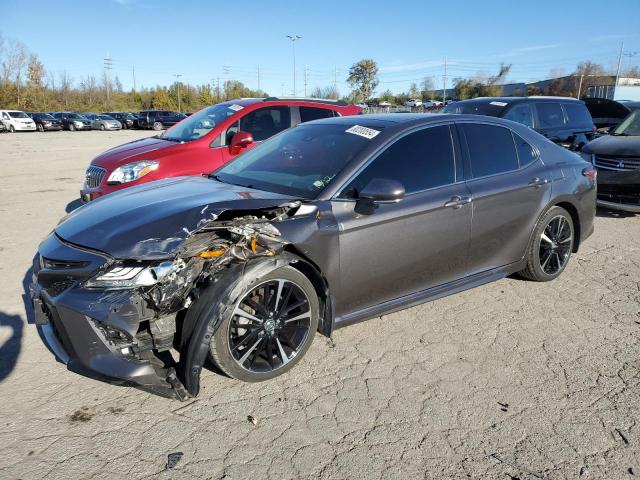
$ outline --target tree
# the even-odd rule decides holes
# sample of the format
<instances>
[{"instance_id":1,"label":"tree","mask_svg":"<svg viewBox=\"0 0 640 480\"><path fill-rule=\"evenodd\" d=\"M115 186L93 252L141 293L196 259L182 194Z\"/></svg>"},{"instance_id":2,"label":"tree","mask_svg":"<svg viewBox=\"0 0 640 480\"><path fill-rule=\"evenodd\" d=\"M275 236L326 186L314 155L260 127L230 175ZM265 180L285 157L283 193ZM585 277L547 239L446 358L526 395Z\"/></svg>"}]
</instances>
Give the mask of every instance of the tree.
<instances>
[{"instance_id":1,"label":"tree","mask_svg":"<svg viewBox=\"0 0 640 480\"><path fill-rule=\"evenodd\" d=\"M349 74L346 80L355 90L357 95L363 100L365 101L370 98L379 82L377 77L378 69L376 62L371 59L364 59L352 65L349 71Z\"/></svg>"},{"instance_id":2,"label":"tree","mask_svg":"<svg viewBox=\"0 0 640 480\"><path fill-rule=\"evenodd\" d=\"M336 100L340 98L337 88L332 85L331 86L321 87L323 88L317 87L313 89L310 95L311 98L317 98L332 99Z\"/></svg>"},{"instance_id":3,"label":"tree","mask_svg":"<svg viewBox=\"0 0 640 480\"><path fill-rule=\"evenodd\" d=\"M153 108L158 109L172 109L173 107L166 87L162 87L158 86L153 94L152 103Z\"/></svg>"},{"instance_id":4,"label":"tree","mask_svg":"<svg viewBox=\"0 0 640 480\"><path fill-rule=\"evenodd\" d=\"M380 95L379 100L382 101L390 103L395 103L395 95L390 91L392 90L387 89Z\"/></svg>"},{"instance_id":5,"label":"tree","mask_svg":"<svg viewBox=\"0 0 640 480\"><path fill-rule=\"evenodd\" d=\"M411 83L409 88L408 97L412 99L417 99L421 97L420 93L416 84L417 83Z\"/></svg>"},{"instance_id":6,"label":"tree","mask_svg":"<svg viewBox=\"0 0 640 480\"><path fill-rule=\"evenodd\" d=\"M89 75L83 79L80 83L80 87L84 94L87 96L89 105L93 105L94 101L94 96L96 92L97 88L97 82L95 76Z\"/></svg>"},{"instance_id":7,"label":"tree","mask_svg":"<svg viewBox=\"0 0 640 480\"><path fill-rule=\"evenodd\" d=\"M428 99L430 95L428 94L435 89L434 84L433 77L424 77L424 78L421 83L421 90L422 98L424 99Z\"/></svg>"}]
</instances>

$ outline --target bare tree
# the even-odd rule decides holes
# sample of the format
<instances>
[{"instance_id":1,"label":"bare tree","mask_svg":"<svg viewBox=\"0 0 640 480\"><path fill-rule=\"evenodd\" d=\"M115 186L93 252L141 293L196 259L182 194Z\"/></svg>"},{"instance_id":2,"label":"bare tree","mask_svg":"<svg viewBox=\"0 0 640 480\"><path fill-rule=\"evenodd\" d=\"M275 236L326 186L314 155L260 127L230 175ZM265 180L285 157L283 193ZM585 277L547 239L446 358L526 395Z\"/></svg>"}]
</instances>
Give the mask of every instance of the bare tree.
<instances>
[{"instance_id":1,"label":"bare tree","mask_svg":"<svg viewBox=\"0 0 640 480\"><path fill-rule=\"evenodd\" d=\"M17 89L17 102L19 108L21 97L21 86L27 55L27 50L24 44L14 39L10 39L3 48L2 55L1 74L2 84L5 88L10 82L14 83Z\"/></svg>"},{"instance_id":2,"label":"bare tree","mask_svg":"<svg viewBox=\"0 0 640 480\"><path fill-rule=\"evenodd\" d=\"M313 98L336 99L339 99L339 93L337 89L332 84L331 86L321 87L323 88L317 87L311 92L310 97Z\"/></svg>"},{"instance_id":3,"label":"bare tree","mask_svg":"<svg viewBox=\"0 0 640 480\"><path fill-rule=\"evenodd\" d=\"M80 83L80 87L83 92L87 95L89 105L93 105L93 99L97 89L97 82L95 76L91 75L87 75Z\"/></svg>"},{"instance_id":4,"label":"bare tree","mask_svg":"<svg viewBox=\"0 0 640 480\"><path fill-rule=\"evenodd\" d=\"M64 71L59 75L60 83L60 93L62 97L62 102L64 105L65 109L68 109L69 97L70 92L72 87L73 79L68 75L66 71Z\"/></svg>"}]
</instances>

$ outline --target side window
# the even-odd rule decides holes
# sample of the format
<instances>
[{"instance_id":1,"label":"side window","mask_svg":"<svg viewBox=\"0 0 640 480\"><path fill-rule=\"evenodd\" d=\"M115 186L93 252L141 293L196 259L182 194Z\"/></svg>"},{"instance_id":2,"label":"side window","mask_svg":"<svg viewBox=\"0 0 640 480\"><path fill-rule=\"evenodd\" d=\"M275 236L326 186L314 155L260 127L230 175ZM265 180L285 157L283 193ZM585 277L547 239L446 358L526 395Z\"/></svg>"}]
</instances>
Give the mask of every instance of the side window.
<instances>
[{"instance_id":1,"label":"side window","mask_svg":"<svg viewBox=\"0 0 640 480\"><path fill-rule=\"evenodd\" d=\"M393 143L366 167L347 188L342 196L353 197L374 178L382 178L396 180L403 185L407 194L454 183L455 179L455 165L451 133L448 126L438 126L425 129L409 134Z\"/></svg>"},{"instance_id":2,"label":"side window","mask_svg":"<svg viewBox=\"0 0 640 480\"><path fill-rule=\"evenodd\" d=\"M323 108L307 107L299 107L301 123L319 119L328 118L334 117L334 111L330 109Z\"/></svg>"},{"instance_id":3,"label":"side window","mask_svg":"<svg viewBox=\"0 0 640 480\"><path fill-rule=\"evenodd\" d=\"M522 104L518 104L513 107L505 114L503 118L508 119L527 126L533 129L533 117L531 107L529 104L523 103Z\"/></svg>"},{"instance_id":4,"label":"side window","mask_svg":"<svg viewBox=\"0 0 640 480\"><path fill-rule=\"evenodd\" d=\"M547 128L560 127L564 125L564 118L562 110L559 103L546 102L544 103L536 103L536 109L538 114L538 118L540 123L539 128Z\"/></svg>"},{"instance_id":5,"label":"side window","mask_svg":"<svg viewBox=\"0 0 640 480\"><path fill-rule=\"evenodd\" d=\"M254 141L263 141L291 126L289 107L271 107L269 108L264 108L252 111L240 119L240 130L249 132L253 135Z\"/></svg>"},{"instance_id":6,"label":"side window","mask_svg":"<svg viewBox=\"0 0 640 480\"><path fill-rule=\"evenodd\" d=\"M520 167L526 166L534 161L537 157L537 153L535 149L525 140L516 133L512 132L513 138L516 148Z\"/></svg>"},{"instance_id":7,"label":"side window","mask_svg":"<svg viewBox=\"0 0 640 480\"><path fill-rule=\"evenodd\" d=\"M592 128L593 124L593 120L590 114L585 105L577 102L570 103L564 103L563 106L566 112L567 116L568 124L575 127L579 127Z\"/></svg>"},{"instance_id":8,"label":"side window","mask_svg":"<svg viewBox=\"0 0 640 480\"><path fill-rule=\"evenodd\" d=\"M3 112L2 116L4 120L10 120L9 115L5 112Z\"/></svg>"},{"instance_id":9,"label":"side window","mask_svg":"<svg viewBox=\"0 0 640 480\"><path fill-rule=\"evenodd\" d=\"M490 125L466 123L463 127L470 158L472 176L476 178L500 173L515 170L519 168L519 163L511 131L507 128Z\"/></svg>"}]
</instances>

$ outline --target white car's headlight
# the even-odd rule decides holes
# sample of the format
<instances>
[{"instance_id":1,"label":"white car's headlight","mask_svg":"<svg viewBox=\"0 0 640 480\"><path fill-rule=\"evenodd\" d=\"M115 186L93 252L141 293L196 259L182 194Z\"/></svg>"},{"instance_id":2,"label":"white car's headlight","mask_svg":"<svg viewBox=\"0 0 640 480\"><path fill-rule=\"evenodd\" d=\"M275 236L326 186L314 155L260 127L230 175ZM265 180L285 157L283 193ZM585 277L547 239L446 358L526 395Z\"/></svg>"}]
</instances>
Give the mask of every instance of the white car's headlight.
<instances>
[{"instance_id":1,"label":"white car's headlight","mask_svg":"<svg viewBox=\"0 0 640 480\"><path fill-rule=\"evenodd\" d=\"M108 178L107 182L111 184L118 184L127 183L136 180L157 169L160 163L156 161L145 161L143 160L124 165L117 168L112 172Z\"/></svg>"},{"instance_id":2,"label":"white car's headlight","mask_svg":"<svg viewBox=\"0 0 640 480\"><path fill-rule=\"evenodd\" d=\"M98 288L115 290L118 289L127 289L153 285L164 279L177 270L178 265L172 262L163 262L158 265L152 266L137 266L131 267L115 266L107 271L93 277L86 281L84 285L87 288Z\"/></svg>"},{"instance_id":3,"label":"white car's headlight","mask_svg":"<svg viewBox=\"0 0 640 480\"><path fill-rule=\"evenodd\" d=\"M82 126L83 125L82 121L74 121L74 123L73 121L74 125L78 126Z\"/></svg>"}]
</instances>

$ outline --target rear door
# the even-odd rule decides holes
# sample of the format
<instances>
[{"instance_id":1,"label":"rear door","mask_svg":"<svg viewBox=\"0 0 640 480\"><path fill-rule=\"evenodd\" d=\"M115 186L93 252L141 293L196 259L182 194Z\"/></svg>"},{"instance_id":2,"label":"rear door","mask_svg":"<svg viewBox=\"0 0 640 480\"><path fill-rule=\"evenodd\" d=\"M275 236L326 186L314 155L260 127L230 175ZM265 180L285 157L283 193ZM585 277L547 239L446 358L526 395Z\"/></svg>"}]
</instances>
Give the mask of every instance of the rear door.
<instances>
[{"instance_id":1,"label":"rear door","mask_svg":"<svg viewBox=\"0 0 640 480\"><path fill-rule=\"evenodd\" d=\"M471 222L471 206L468 202L469 193L462 177L462 166L453 141L455 134L452 125L447 124L420 129L409 133L395 141L366 165L332 202L332 209L339 228L340 288L335 291L336 301L341 314L354 312L370 306L443 284L463 277L466 272L468 245ZM404 199L396 203L385 203L378 205L371 214L360 214L355 211L357 193L374 177L396 180L405 186L406 194Z\"/></svg>"},{"instance_id":2,"label":"rear door","mask_svg":"<svg viewBox=\"0 0 640 480\"><path fill-rule=\"evenodd\" d=\"M523 256L528 244L531 232L540 213L548 202L551 191L550 179L536 149L514 132L503 126L488 123L460 122L458 126L464 147L467 182L472 198L473 216L469 257L469 274L478 273L507 265L519 261Z\"/></svg>"}]
</instances>

